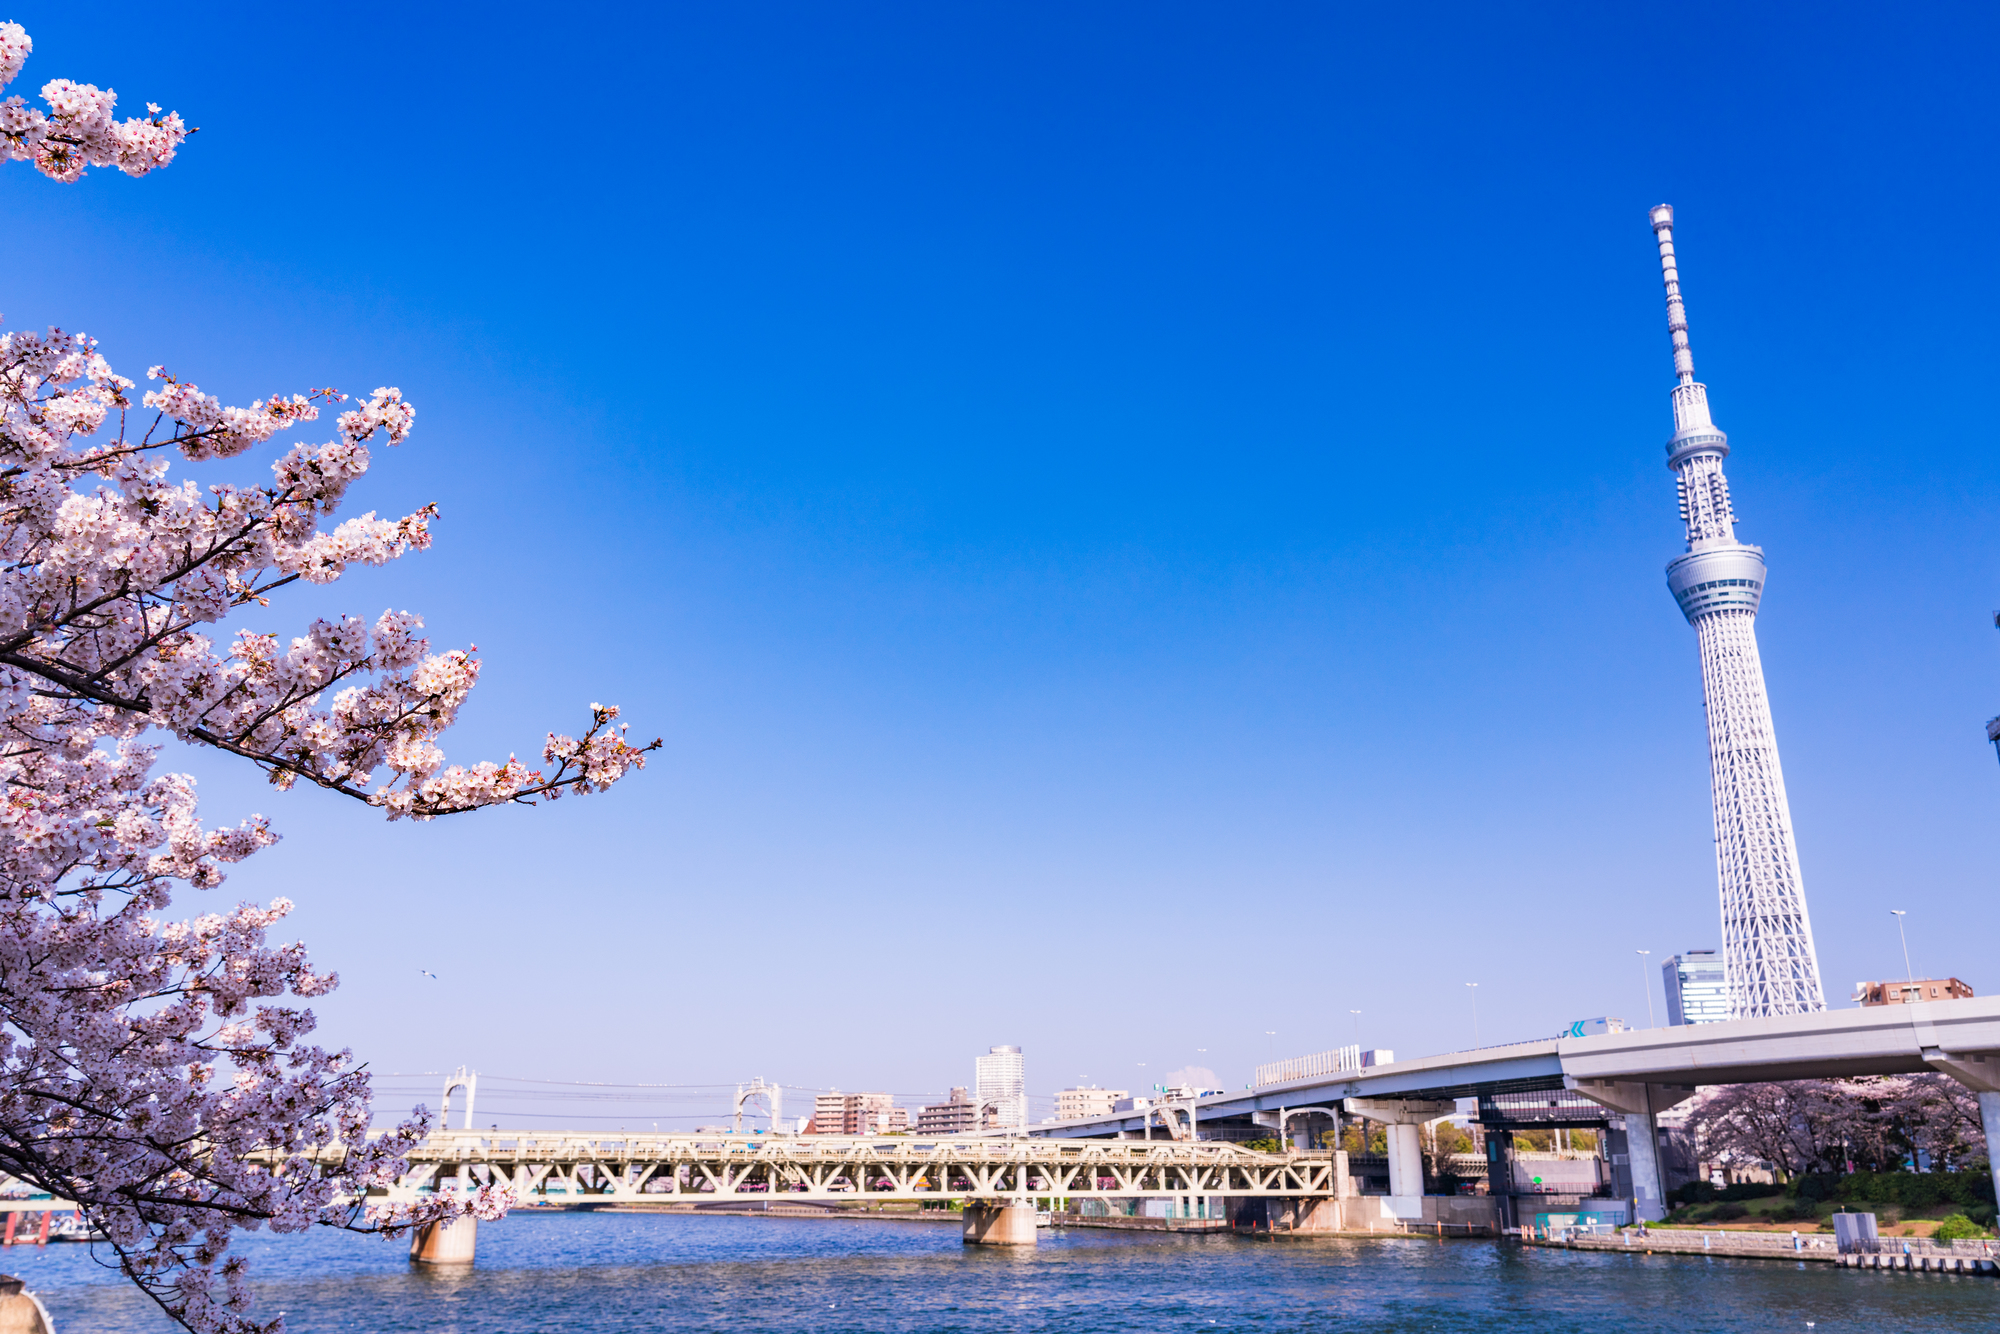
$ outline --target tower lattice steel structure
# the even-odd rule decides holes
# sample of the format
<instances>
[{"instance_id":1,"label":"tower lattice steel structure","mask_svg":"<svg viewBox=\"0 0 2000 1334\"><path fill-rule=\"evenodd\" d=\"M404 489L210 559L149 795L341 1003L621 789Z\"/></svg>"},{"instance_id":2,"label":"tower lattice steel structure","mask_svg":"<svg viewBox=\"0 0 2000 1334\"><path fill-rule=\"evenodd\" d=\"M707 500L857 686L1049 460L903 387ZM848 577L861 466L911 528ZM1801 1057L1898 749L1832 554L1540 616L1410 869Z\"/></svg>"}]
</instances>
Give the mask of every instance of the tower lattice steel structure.
<instances>
[{"instance_id":1,"label":"tower lattice steel structure","mask_svg":"<svg viewBox=\"0 0 2000 1334\"><path fill-rule=\"evenodd\" d=\"M1746 1018L1820 1011L1825 1005L1754 624L1766 578L1762 549L1736 541L1735 520L1722 464L1729 451L1726 437L1711 421L1705 386L1695 380L1672 238L1673 208L1663 204L1650 211L1663 269L1671 340L1678 383L1672 392L1675 432L1667 447L1668 465L1675 472L1689 547L1667 567L1668 586L1698 637L1711 758L1714 821L1725 969L1734 1018Z\"/></svg>"}]
</instances>

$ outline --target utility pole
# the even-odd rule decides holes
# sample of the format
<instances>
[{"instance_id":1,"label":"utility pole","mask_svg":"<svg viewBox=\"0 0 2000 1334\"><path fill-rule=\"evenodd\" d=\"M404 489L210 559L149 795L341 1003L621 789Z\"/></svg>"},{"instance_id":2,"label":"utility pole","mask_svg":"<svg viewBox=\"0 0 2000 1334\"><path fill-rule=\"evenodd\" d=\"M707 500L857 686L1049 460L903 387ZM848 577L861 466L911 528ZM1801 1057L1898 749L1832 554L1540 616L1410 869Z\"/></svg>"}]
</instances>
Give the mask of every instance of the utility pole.
<instances>
[{"instance_id":1,"label":"utility pole","mask_svg":"<svg viewBox=\"0 0 2000 1334\"><path fill-rule=\"evenodd\" d=\"M1647 966L1650 950L1639 949L1635 951L1640 957L1642 976L1642 989L1645 993L1649 1020L1648 1025L1649 1029L1656 1026L1650 988L1650 977Z\"/></svg>"}]
</instances>

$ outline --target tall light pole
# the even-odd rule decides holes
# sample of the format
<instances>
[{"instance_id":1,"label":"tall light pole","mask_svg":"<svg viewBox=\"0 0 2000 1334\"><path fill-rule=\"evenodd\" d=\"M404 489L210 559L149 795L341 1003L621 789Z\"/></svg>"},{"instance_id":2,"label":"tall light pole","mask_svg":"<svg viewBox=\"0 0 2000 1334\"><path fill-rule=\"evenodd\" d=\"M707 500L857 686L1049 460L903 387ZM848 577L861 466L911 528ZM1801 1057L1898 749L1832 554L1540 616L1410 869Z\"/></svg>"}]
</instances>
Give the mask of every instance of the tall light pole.
<instances>
[{"instance_id":1,"label":"tall light pole","mask_svg":"<svg viewBox=\"0 0 2000 1334\"><path fill-rule=\"evenodd\" d=\"M1466 986L1471 989L1473 1023L1475 1032L1475 1049L1479 1043L1479 1035L1476 1000L1478 983L1474 982L1466 982Z\"/></svg>"},{"instance_id":2,"label":"tall light pole","mask_svg":"<svg viewBox=\"0 0 2000 1334\"><path fill-rule=\"evenodd\" d=\"M1361 1039L1359 1021L1362 1011L1358 1009L1350 1009L1350 1014L1354 1016L1354 1024L1357 1054L1357 1060L1360 1047Z\"/></svg>"},{"instance_id":3,"label":"tall light pole","mask_svg":"<svg viewBox=\"0 0 2000 1334\"><path fill-rule=\"evenodd\" d=\"M1274 1060L1274 1048L1275 1030L1266 1030L1267 1041L1267 1060Z\"/></svg>"},{"instance_id":4,"label":"tall light pole","mask_svg":"<svg viewBox=\"0 0 2000 1334\"><path fill-rule=\"evenodd\" d=\"M1642 989L1645 994L1649 1020L1648 1028L1656 1026L1650 988L1650 977L1647 964L1650 950L1639 949L1635 951L1640 957L1642 977Z\"/></svg>"},{"instance_id":5,"label":"tall light pole","mask_svg":"<svg viewBox=\"0 0 2000 1334\"><path fill-rule=\"evenodd\" d=\"M1911 966L1907 946L1907 941L1903 920L1906 915L1906 910L1889 910L1897 917L1899 932L1906 963L1906 981L1914 981L1914 975Z\"/></svg>"}]
</instances>

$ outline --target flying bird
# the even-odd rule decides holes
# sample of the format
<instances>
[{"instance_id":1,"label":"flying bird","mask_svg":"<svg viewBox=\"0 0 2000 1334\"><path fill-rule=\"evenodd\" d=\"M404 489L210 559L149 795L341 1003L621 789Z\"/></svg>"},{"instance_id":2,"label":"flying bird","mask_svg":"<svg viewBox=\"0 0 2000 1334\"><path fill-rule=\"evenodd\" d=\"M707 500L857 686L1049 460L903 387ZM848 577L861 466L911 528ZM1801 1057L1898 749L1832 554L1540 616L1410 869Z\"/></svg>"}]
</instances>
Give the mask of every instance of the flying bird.
<instances>
[{"instance_id":1,"label":"flying bird","mask_svg":"<svg viewBox=\"0 0 2000 1334\"><path fill-rule=\"evenodd\" d=\"M418 970L421 975L428 977L434 981L440 980L437 975L420 967Z\"/></svg>"}]
</instances>

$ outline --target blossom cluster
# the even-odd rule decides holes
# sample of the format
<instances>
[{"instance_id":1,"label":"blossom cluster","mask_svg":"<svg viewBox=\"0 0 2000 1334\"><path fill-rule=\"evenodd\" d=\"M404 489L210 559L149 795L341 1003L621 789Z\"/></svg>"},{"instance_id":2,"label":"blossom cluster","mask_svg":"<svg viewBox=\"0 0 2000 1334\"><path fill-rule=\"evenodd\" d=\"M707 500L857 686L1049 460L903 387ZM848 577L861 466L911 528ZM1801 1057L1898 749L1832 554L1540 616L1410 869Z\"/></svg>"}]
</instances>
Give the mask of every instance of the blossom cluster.
<instances>
[{"instance_id":1,"label":"blossom cluster","mask_svg":"<svg viewBox=\"0 0 2000 1334\"><path fill-rule=\"evenodd\" d=\"M328 389L229 407L156 366L148 373L162 385L137 397L86 336L55 330L0 334L0 494L11 518L0 535L0 702L16 699L14 725L48 739L63 734L117 742L153 726L242 756L263 767L280 789L304 779L415 819L606 786L643 761L610 708L593 706L591 729L580 740L551 734L543 752L549 772L510 758L505 764L448 765L438 741L477 681L480 662L462 649L432 653L419 616L405 611L317 620L292 639L245 627L221 645L208 628L295 581L332 583L351 565L381 565L429 545L434 506L389 519L369 512L325 529L319 525L370 466L369 442L405 440L416 415L397 388L384 387L338 417L334 440L294 446L271 463L271 482L254 486L170 481L168 453L196 462L234 456L319 417L320 405L346 401ZM66 810L26 799L11 814L22 856L41 848L45 863L19 873L44 873L94 835L65 829ZM131 416L149 409L152 423L135 438Z\"/></svg>"},{"instance_id":2,"label":"blossom cluster","mask_svg":"<svg viewBox=\"0 0 2000 1334\"><path fill-rule=\"evenodd\" d=\"M148 103L148 116L116 120L116 92L57 78L45 84L40 93L49 110L43 112L18 95L0 101L0 160L29 161L45 175L64 183L80 178L88 167L114 167L131 176L141 176L170 163L190 131L176 111L163 113L157 104ZM18 23L0 21L0 88L4 88L20 71L32 50L32 40Z\"/></svg>"}]
</instances>

